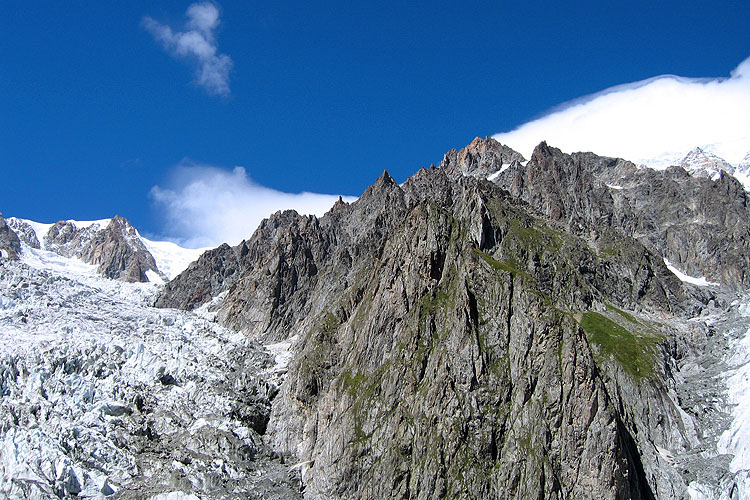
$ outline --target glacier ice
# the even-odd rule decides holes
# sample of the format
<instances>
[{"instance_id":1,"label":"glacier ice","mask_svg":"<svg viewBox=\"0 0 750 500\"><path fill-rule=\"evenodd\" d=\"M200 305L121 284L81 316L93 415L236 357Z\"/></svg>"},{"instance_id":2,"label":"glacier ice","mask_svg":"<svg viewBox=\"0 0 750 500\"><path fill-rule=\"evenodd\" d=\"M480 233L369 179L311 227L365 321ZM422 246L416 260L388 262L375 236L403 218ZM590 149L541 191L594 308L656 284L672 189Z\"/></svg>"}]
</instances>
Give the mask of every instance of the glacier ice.
<instances>
[{"instance_id":1,"label":"glacier ice","mask_svg":"<svg viewBox=\"0 0 750 500\"><path fill-rule=\"evenodd\" d=\"M258 430L262 414L277 388L261 375L276 366L279 346L274 346L273 356L252 340L224 328L198 314L150 307L160 286L153 283L126 283L98 277L95 267L48 252L25 247L22 262L0 261L0 497L41 499L67 497L103 498L119 491L137 492L135 498L218 498L255 491L268 474L286 478L289 469L269 459ZM290 479L289 492L295 483Z\"/></svg>"}]
</instances>

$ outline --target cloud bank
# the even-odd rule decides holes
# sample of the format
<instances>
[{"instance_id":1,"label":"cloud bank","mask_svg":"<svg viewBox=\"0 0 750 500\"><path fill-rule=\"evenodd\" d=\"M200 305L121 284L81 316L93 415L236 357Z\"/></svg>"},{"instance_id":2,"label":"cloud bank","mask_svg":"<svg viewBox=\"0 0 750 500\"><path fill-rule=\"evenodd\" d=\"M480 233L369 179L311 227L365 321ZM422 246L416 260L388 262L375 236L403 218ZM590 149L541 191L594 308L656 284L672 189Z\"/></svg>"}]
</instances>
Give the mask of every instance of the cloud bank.
<instances>
[{"instance_id":1,"label":"cloud bank","mask_svg":"<svg viewBox=\"0 0 750 500\"><path fill-rule=\"evenodd\" d=\"M218 46L214 32L220 24L219 11L215 4L208 2L190 4L186 12L187 21L183 31L174 31L169 27L149 17L143 18L143 26L172 56L192 62L195 66L195 83L205 89L209 94L226 96L230 95L229 74L233 65L232 59L227 55L218 53Z\"/></svg>"},{"instance_id":2,"label":"cloud bank","mask_svg":"<svg viewBox=\"0 0 750 500\"><path fill-rule=\"evenodd\" d=\"M293 209L302 214L324 215L338 199L338 196L305 192L296 194L281 192L255 183L247 174L245 168L237 166L231 171L211 166L186 164L174 168L172 181L166 189L155 185L149 194L163 215L168 239L188 248L213 247L225 242L234 245L251 236L263 218L279 210ZM355 201L356 197L343 197L346 202Z\"/></svg>"},{"instance_id":3,"label":"cloud bank","mask_svg":"<svg viewBox=\"0 0 750 500\"><path fill-rule=\"evenodd\" d=\"M622 85L564 104L543 117L525 124L512 131L495 135L496 139L518 151L528 158L536 145L543 140L567 152L590 151L603 155L619 157L656 167L665 167L679 162L687 152L698 146L723 158L735 166L750 149L750 57L737 67L728 78L685 78L672 75L665 75L634 83Z\"/></svg>"}]
</instances>

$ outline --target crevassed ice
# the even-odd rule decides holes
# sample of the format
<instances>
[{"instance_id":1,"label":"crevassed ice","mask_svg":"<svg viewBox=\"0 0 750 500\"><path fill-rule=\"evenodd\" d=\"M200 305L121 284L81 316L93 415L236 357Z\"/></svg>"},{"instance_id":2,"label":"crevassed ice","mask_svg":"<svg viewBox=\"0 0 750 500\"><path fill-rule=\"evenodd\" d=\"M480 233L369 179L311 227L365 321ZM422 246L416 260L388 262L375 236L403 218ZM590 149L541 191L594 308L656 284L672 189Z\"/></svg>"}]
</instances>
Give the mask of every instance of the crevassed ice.
<instances>
[{"instance_id":1,"label":"crevassed ice","mask_svg":"<svg viewBox=\"0 0 750 500\"><path fill-rule=\"evenodd\" d=\"M157 410L150 425L158 435L181 443L198 418L207 424L199 432L227 436L250 447L255 445L253 434L244 424L231 418L232 395L222 388L231 361L227 356L237 348L243 353L262 352L252 341L189 312L149 307L160 287L150 283L125 283L98 277L94 267L47 251L24 248L21 262L0 262L0 430L0 498L44 498L71 497L104 498L141 473L137 461L143 458L117 442L133 433L123 428L136 420L125 416L139 414L136 401L140 398ZM239 477L244 473L231 469L231 464L194 461L190 466L182 465L188 474L197 467ZM174 491L161 498L196 499L189 493Z\"/></svg>"}]
</instances>

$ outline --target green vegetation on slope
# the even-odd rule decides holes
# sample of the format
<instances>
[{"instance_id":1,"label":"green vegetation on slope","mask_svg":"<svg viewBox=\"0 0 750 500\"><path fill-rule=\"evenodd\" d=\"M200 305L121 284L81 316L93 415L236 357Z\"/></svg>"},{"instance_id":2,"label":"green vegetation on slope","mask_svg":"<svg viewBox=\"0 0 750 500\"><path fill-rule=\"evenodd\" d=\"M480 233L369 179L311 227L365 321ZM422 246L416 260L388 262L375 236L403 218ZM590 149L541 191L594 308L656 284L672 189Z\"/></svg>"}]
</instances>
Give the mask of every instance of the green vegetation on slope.
<instances>
[{"instance_id":1,"label":"green vegetation on slope","mask_svg":"<svg viewBox=\"0 0 750 500\"><path fill-rule=\"evenodd\" d=\"M588 336L590 341L600 346L600 354L613 358L631 375L637 379L649 376L653 373L657 346L659 338L637 335L602 314L595 312L585 312L580 325Z\"/></svg>"}]
</instances>

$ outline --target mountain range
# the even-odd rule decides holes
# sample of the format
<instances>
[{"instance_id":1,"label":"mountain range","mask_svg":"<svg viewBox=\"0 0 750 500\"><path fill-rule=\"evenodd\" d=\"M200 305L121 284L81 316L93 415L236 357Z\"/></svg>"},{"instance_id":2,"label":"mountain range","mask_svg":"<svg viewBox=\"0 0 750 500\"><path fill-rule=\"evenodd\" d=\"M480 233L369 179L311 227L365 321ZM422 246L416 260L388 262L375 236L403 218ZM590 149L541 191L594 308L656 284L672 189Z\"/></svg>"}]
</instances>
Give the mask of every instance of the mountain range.
<instances>
[{"instance_id":1,"label":"mountain range","mask_svg":"<svg viewBox=\"0 0 750 500\"><path fill-rule=\"evenodd\" d=\"M241 244L198 251L146 239L122 216L93 222L62 221L52 224L0 217L0 492L15 498L421 498L743 498L750 495L750 430L743 421L750 404L746 372L750 371L750 211L747 192L750 157L735 166L697 147L679 164L658 170L590 153L567 154L542 142L528 158L490 138L478 138L464 148L447 152L440 166L421 169L400 185L385 171L354 203L337 202L323 218L277 211Z\"/></svg>"}]
</instances>

